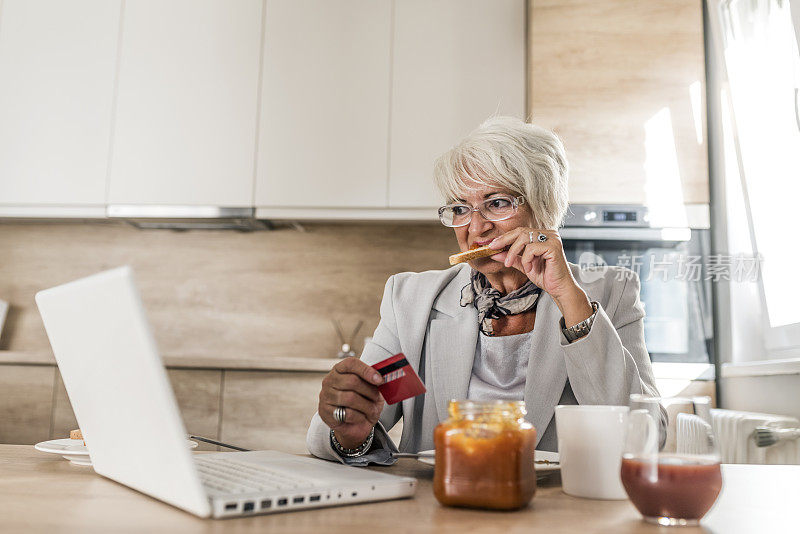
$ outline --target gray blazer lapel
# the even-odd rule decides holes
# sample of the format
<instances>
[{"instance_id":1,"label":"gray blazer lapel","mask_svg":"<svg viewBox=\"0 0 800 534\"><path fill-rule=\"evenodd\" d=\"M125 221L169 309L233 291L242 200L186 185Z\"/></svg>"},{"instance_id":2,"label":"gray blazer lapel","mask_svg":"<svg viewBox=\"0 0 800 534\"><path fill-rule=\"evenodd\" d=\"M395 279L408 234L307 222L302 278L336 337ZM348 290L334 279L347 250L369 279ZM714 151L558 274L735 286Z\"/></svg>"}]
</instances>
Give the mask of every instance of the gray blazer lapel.
<instances>
[{"instance_id":1,"label":"gray blazer lapel","mask_svg":"<svg viewBox=\"0 0 800 534\"><path fill-rule=\"evenodd\" d=\"M532 342L532 353L528 364L524 397L528 414L527 418L537 430L537 444L542 438L554 414L554 406L558 404L567 381L567 372L560 344L561 332L559 322L561 314L556 304L548 294L543 293L537 306L536 319Z\"/></svg>"},{"instance_id":2,"label":"gray blazer lapel","mask_svg":"<svg viewBox=\"0 0 800 534\"><path fill-rule=\"evenodd\" d=\"M431 320L429 337L432 380L430 388L434 393L439 421L448 419L448 404L451 399L466 399L473 365L478 335L477 311L470 305L454 317L442 317Z\"/></svg>"}]
</instances>

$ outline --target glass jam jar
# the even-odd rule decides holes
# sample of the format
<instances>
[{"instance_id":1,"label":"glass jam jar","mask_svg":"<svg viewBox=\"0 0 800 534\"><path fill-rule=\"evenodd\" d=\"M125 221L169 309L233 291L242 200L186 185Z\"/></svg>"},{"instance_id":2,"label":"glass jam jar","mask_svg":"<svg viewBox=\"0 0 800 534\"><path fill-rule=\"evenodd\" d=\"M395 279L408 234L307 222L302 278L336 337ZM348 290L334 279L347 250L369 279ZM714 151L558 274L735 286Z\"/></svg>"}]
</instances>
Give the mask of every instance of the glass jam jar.
<instances>
[{"instance_id":1,"label":"glass jam jar","mask_svg":"<svg viewBox=\"0 0 800 534\"><path fill-rule=\"evenodd\" d=\"M442 505L505 510L522 508L529 503L536 490L535 459L536 429L524 419L526 413L525 403L521 401L450 401L449 408L449 419L436 427L434 432L435 454L434 495Z\"/></svg>"}]
</instances>

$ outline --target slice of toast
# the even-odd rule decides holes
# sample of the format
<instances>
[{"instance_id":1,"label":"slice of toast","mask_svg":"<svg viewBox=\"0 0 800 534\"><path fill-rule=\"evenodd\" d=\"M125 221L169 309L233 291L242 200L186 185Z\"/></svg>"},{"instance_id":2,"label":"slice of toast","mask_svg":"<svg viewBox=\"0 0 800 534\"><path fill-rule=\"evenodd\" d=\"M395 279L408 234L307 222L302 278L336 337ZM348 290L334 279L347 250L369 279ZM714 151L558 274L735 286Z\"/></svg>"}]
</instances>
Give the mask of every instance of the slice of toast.
<instances>
[{"instance_id":1,"label":"slice of toast","mask_svg":"<svg viewBox=\"0 0 800 534\"><path fill-rule=\"evenodd\" d=\"M450 256L449 261L450 265L454 265L472 260L494 255L503 252L503 250L499 250L491 249L488 244L484 246L480 247L456 254Z\"/></svg>"}]
</instances>

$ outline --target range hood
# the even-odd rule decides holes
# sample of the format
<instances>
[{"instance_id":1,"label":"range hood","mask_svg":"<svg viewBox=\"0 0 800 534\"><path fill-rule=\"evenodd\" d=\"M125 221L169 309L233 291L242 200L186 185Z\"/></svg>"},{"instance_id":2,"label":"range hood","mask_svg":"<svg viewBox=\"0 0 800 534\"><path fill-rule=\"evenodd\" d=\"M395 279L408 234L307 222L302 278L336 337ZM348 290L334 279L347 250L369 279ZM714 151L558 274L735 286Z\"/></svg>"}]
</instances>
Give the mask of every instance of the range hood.
<instances>
[{"instance_id":1,"label":"range hood","mask_svg":"<svg viewBox=\"0 0 800 534\"><path fill-rule=\"evenodd\" d=\"M115 204L107 206L106 214L109 218L123 220L138 228L147 229L163 229L184 230L209 229L250 231L254 230L271 229L271 224L267 221L262 221L255 219L255 209L251 207L188 206L184 205L125 205Z\"/></svg>"}]
</instances>

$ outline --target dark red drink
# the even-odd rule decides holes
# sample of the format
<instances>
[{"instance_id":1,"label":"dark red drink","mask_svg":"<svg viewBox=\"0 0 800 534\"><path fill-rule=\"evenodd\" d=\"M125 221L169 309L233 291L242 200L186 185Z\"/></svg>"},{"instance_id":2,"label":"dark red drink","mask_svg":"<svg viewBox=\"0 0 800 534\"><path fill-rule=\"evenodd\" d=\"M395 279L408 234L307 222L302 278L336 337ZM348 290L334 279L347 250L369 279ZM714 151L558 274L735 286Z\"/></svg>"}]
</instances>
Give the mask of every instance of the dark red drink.
<instances>
[{"instance_id":1,"label":"dark red drink","mask_svg":"<svg viewBox=\"0 0 800 534\"><path fill-rule=\"evenodd\" d=\"M623 458L621 468L621 480L631 501L645 518L670 518L692 520L698 520L704 516L716 501L722 486L720 466L718 462L674 456L666 456L658 458L658 463L637 459Z\"/></svg>"}]
</instances>

